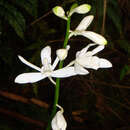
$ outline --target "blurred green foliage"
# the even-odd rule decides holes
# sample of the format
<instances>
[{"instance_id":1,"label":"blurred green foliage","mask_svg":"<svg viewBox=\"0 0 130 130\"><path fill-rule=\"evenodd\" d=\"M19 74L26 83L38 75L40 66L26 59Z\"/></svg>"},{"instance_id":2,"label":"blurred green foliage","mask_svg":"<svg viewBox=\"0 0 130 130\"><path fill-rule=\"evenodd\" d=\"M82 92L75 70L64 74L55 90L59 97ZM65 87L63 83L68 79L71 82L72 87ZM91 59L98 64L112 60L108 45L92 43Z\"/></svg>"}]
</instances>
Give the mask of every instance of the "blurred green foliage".
<instances>
[{"instance_id":1,"label":"blurred green foliage","mask_svg":"<svg viewBox=\"0 0 130 130\"><path fill-rule=\"evenodd\" d=\"M22 38L24 38L25 26L26 28L25 21L26 21L22 11L21 11L23 9L24 9L27 11L25 12L24 13L28 12L26 13L28 13L32 16L36 18L37 14L37 0L30 0L32 1L26 0L22 0L18 1L18 0L13 1L1 0L0 3L0 13L1 19L2 19L6 20L3 22L8 22L12 27L15 31L18 36ZM22 9L20 10L19 8L20 8Z\"/></svg>"}]
</instances>

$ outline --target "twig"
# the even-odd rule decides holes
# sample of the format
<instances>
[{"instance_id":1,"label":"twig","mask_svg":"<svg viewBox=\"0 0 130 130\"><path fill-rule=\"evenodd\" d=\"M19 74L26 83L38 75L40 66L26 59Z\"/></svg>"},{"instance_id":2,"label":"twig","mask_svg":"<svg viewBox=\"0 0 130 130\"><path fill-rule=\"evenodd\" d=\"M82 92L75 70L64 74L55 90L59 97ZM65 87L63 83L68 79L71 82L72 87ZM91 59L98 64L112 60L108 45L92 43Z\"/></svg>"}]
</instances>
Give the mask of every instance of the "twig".
<instances>
[{"instance_id":1,"label":"twig","mask_svg":"<svg viewBox=\"0 0 130 130\"><path fill-rule=\"evenodd\" d=\"M38 106L46 108L46 109L49 108L49 105L46 103L40 100L33 98L31 98L29 99L15 94L3 91L0 90L0 95L9 99L17 101L28 104L32 104L31 103L38 105Z\"/></svg>"},{"instance_id":2,"label":"twig","mask_svg":"<svg viewBox=\"0 0 130 130\"><path fill-rule=\"evenodd\" d=\"M120 102L109 97L103 95L94 91L95 90L91 90L92 93L96 95L98 95L107 99L111 101L116 103L117 104L118 104L123 107L129 110L130 110L130 107L122 103L120 103Z\"/></svg>"},{"instance_id":3,"label":"twig","mask_svg":"<svg viewBox=\"0 0 130 130\"><path fill-rule=\"evenodd\" d=\"M85 79L85 81L94 83L107 86L111 87L118 88L130 89L130 86L126 86L117 84L111 84L103 81L95 80L89 79L91 80Z\"/></svg>"},{"instance_id":4,"label":"twig","mask_svg":"<svg viewBox=\"0 0 130 130\"><path fill-rule=\"evenodd\" d=\"M90 89L93 94L98 95L105 98L106 99L116 103L117 104L118 104L123 107L129 110L130 110L130 107L125 104L122 103L109 97L103 95L103 94L95 92L94 90ZM84 81L83 79L83 83L86 85L87 82L84 82L87 80ZM90 82L93 83L93 81ZM87 83L87 85L88 85L88 84ZM90 88L91 88L91 87L90 86ZM129 86L129 88L130 88L130 87Z\"/></svg>"},{"instance_id":5,"label":"twig","mask_svg":"<svg viewBox=\"0 0 130 130\"><path fill-rule=\"evenodd\" d=\"M102 27L101 34L104 35L105 31L105 27L106 15L107 4L107 0L104 0L104 3L103 10L104 8L103 13L103 18Z\"/></svg>"},{"instance_id":6,"label":"twig","mask_svg":"<svg viewBox=\"0 0 130 130\"><path fill-rule=\"evenodd\" d=\"M34 21L30 24L32 26L41 20L46 17L53 12L51 11L48 12Z\"/></svg>"},{"instance_id":7,"label":"twig","mask_svg":"<svg viewBox=\"0 0 130 130\"><path fill-rule=\"evenodd\" d=\"M8 110L4 108L0 108L0 113L8 115L17 119L23 120L24 121L38 126L43 128L44 126L45 128L45 123L42 122L37 120L34 120L28 117L22 115L16 112L13 112Z\"/></svg>"}]
</instances>

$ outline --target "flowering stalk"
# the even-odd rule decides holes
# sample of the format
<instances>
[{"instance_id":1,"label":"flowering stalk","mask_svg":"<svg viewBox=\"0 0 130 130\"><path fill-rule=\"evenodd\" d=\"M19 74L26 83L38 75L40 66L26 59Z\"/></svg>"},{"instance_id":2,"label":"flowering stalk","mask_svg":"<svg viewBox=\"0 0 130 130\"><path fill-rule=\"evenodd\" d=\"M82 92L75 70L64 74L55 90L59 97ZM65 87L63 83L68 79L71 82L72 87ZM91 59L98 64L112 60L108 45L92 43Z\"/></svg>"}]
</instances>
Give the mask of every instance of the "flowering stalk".
<instances>
[{"instance_id":1,"label":"flowering stalk","mask_svg":"<svg viewBox=\"0 0 130 130\"><path fill-rule=\"evenodd\" d=\"M56 80L55 94L53 108L51 116L49 121L48 126L46 130L50 130L51 128L51 121L54 116L56 113L56 108L57 110L56 104L58 104L59 96L60 84L60 80L58 77ZM68 17L67 21L67 25L65 38L63 46L63 48L66 48L69 38L70 25L71 17ZM63 61L60 61L59 65L59 69L61 69L63 66Z\"/></svg>"},{"instance_id":2,"label":"flowering stalk","mask_svg":"<svg viewBox=\"0 0 130 130\"><path fill-rule=\"evenodd\" d=\"M52 9L53 13L57 16L67 21L67 25L65 39L63 44L63 48L57 50L56 53L57 56L53 63L51 61L51 47L49 46L44 47L41 51L41 59L42 67L39 67L31 63L26 60L21 56L17 57L26 65L38 71L39 72L35 72L23 73L19 75L15 78L15 83L25 84L26 83L34 83L46 78L50 78L49 79L55 86L55 94L53 108L52 113L49 120L48 126L46 130L50 130L52 125L52 130L66 130L67 124L65 119L64 118L63 113L63 109L62 107L58 105L59 98L60 82L60 78L64 78L76 75L86 75L90 72L86 69L94 69L96 70L100 68L108 68L112 67L112 63L107 60L103 58L100 58L94 55L104 49L104 47L107 43L107 40L102 36L101 35L91 31L86 30L92 21L94 16L90 15L85 17L80 23L74 31L70 30L71 15L74 13L83 14L87 13L91 8L91 6L87 4L83 4L79 6L75 3L66 14L64 10L61 6L57 6ZM68 44L68 40L73 36L78 36L76 35L80 35L85 37L89 39L95 43L93 43L88 45L80 51L79 50L76 54L76 59L71 62L65 67L63 67L63 60L67 57L70 46L66 44ZM98 45L96 48L91 51L87 50L92 46L96 46L94 45ZM56 110L58 106L61 110L56 113ZM57 70L55 69L58 64L59 62L59 69ZM56 77L56 82L52 79Z\"/></svg>"}]
</instances>

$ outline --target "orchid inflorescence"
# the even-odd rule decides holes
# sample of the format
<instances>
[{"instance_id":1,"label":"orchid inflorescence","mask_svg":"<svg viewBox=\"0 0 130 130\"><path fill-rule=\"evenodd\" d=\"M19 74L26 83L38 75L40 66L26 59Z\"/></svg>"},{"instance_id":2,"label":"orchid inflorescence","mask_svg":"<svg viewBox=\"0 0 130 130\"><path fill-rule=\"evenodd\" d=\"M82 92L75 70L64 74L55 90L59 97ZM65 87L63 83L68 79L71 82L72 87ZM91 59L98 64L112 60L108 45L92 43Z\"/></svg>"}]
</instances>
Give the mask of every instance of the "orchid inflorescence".
<instances>
[{"instance_id":1,"label":"orchid inflorescence","mask_svg":"<svg viewBox=\"0 0 130 130\"><path fill-rule=\"evenodd\" d=\"M21 56L17 57L25 64L34 69L38 71L39 72L35 72L25 73L19 75L15 78L15 82L18 83L22 84L29 83L34 83L39 81L48 77L51 82L56 86L56 82L52 79L52 77L57 78L64 78L76 75L86 75L90 72L86 69L92 69L96 70L100 68L108 68L112 67L112 66L111 62L103 58L100 58L94 55L101 51L102 51L107 43L107 40L102 36L101 35L91 31L86 30L93 20L94 16L90 15L85 17L82 20L75 30L69 30L69 32L68 39L69 39L73 36L77 36L79 35L87 38L93 42L89 44L85 47L76 53L76 58L72 61L66 66L62 68L58 69L55 69L59 62L65 60L68 54L69 48L70 50L70 45L67 45L66 48L59 49L55 52L57 56L52 65L51 60L51 47L49 46L44 47L41 51L41 59L42 67L38 67L27 61ZM61 6L57 6L53 8L53 13L57 16L65 20L69 20L67 19L72 16L72 14L76 13L80 14L84 14L90 11L91 7L91 6L87 4L83 4L79 6L75 3L71 8L66 14L64 10ZM58 105L57 105L61 110L56 114L52 121L52 124L53 130L65 130L66 128L66 122L62 114L63 114L63 108ZM96 46L97 47L90 51L89 48L92 46Z\"/></svg>"}]
</instances>

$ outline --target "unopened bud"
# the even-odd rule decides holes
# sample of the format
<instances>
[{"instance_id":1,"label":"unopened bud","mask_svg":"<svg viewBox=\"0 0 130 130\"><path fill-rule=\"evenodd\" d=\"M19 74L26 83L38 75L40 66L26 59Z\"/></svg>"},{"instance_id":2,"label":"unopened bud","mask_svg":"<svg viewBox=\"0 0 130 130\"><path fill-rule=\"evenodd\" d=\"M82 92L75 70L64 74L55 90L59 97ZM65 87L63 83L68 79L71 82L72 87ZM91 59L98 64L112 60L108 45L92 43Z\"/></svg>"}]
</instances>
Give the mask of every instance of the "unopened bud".
<instances>
[{"instance_id":1,"label":"unopened bud","mask_svg":"<svg viewBox=\"0 0 130 130\"><path fill-rule=\"evenodd\" d=\"M83 4L75 8L71 11L70 12L69 16L70 16L74 13L84 14L90 11L91 7L91 6L87 4Z\"/></svg>"},{"instance_id":2,"label":"unopened bud","mask_svg":"<svg viewBox=\"0 0 130 130\"><path fill-rule=\"evenodd\" d=\"M60 108L60 111L58 111L52 120L51 125L52 126L52 130L66 130L67 124L65 119L63 115L63 108L60 106L58 105L56 106Z\"/></svg>"},{"instance_id":3,"label":"unopened bud","mask_svg":"<svg viewBox=\"0 0 130 130\"><path fill-rule=\"evenodd\" d=\"M56 53L58 57L61 61L65 59L67 57L69 48L70 48L69 44L66 48L67 49L58 49L56 52Z\"/></svg>"},{"instance_id":4,"label":"unopened bud","mask_svg":"<svg viewBox=\"0 0 130 130\"><path fill-rule=\"evenodd\" d=\"M52 9L52 10L55 15L66 20L67 20L67 16L66 18L64 10L62 7L58 6L57 6Z\"/></svg>"}]
</instances>

